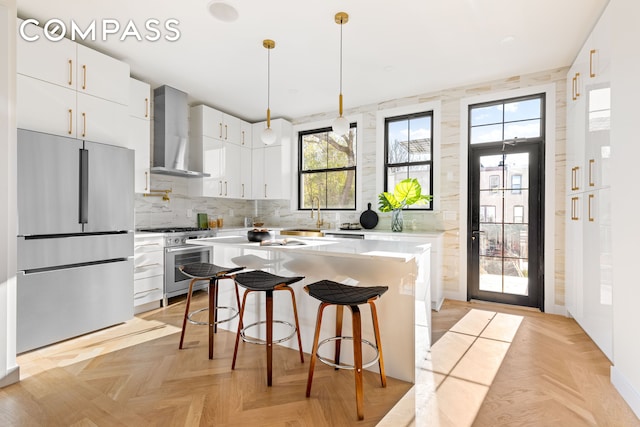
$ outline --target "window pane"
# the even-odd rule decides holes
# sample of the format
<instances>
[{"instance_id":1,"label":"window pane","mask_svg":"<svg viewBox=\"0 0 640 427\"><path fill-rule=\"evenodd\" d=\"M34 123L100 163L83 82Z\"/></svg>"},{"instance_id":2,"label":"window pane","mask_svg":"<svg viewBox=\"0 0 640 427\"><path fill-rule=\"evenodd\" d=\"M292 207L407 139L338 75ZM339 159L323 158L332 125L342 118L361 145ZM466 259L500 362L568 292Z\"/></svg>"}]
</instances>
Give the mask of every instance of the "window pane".
<instances>
[{"instance_id":1,"label":"window pane","mask_svg":"<svg viewBox=\"0 0 640 427\"><path fill-rule=\"evenodd\" d=\"M302 174L301 185L301 199L300 207L303 208L310 209L312 205L312 199L315 197L319 197L321 206L325 208L326 192L326 172L319 172L315 173Z\"/></svg>"},{"instance_id":2,"label":"window pane","mask_svg":"<svg viewBox=\"0 0 640 427\"><path fill-rule=\"evenodd\" d=\"M326 174L327 184L326 183L327 194L326 205L322 207L333 209L352 208L355 204L355 170L348 170L350 171L330 172Z\"/></svg>"},{"instance_id":3,"label":"window pane","mask_svg":"<svg viewBox=\"0 0 640 427\"><path fill-rule=\"evenodd\" d=\"M415 165L409 167L408 173L408 177L417 179L421 187L421 194L426 195L431 195L431 184L430 180L431 176L431 165ZM418 204L406 207L409 209L421 209L430 208L432 201L422 205L418 205Z\"/></svg>"},{"instance_id":4,"label":"window pane","mask_svg":"<svg viewBox=\"0 0 640 427\"><path fill-rule=\"evenodd\" d=\"M541 136L541 122L539 118L535 120L530 120L518 122L510 123L505 123L504 136L504 140L511 140L515 138L530 138L537 137Z\"/></svg>"},{"instance_id":5,"label":"window pane","mask_svg":"<svg viewBox=\"0 0 640 427\"><path fill-rule=\"evenodd\" d=\"M303 155L302 162L302 170L312 170L325 169L327 166L327 153L328 145L327 141L328 135L328 131L319 133L304 135L302 142L302 151Z\"/></svg>"},{"instance_id":6,"label":"window pane","mask_svg":"<svg viewBox=\"0 0 640 427\"><path fill-rule=\"evenodd\" d=\"M512 102L504 104L504 121L507 122L517 121L531 119L537 119L541 118L541 99L538 98L528 100Z\"/></svg>"},{"instance_id":7,"label":"window pane","mask_svg":"<svg viewBox=\"0 0 640 427\"><path fill-rule=\"evenodd\" d=\"M332 132L328 134L328 151L327 168L339 168L355 166L355 145L356 141L355 134L355 129L351 129L345 136L339 136Z\"/></svg>"},{"instance_id":8,"label":"window pane","mask_svg":"<svg viewBox=\"0 0 640 427\"><path fill-rule=\"evenodd\" d=\"M409 178L409 172L408 174L409 168L404 166L402 167L389 167L387 170L387 187L386 191L392 192L396 184L404 179Z\"/></svg>"},{"instance_id":9,"label":"window pane","mask_svg":"<svg viewBox=\"0 0 640 427\"><path fill-rule=\"evenodd\" d=\"M409 144L409 162L427 161L431 160L431 116L427 117L423 117L411 119L409 122L410 137Z\"/></svg>"},{"instance_id":10,"label":"window pane","mask_svg":"<svg viewBox=\"0 0 640 427\"><path fill-rule=\"evenodd\" d=\"M502 104L498 104L500 105L496 105L485 107L473 108L471 112L471 126L475 126L491 124L502 123L503 119Z\"/></svg>"},{"instance_id":11,"label":"window pane","mask_svg":"<svg viewBox=\"0 0 640 427\"><path fill-rule=\"evenodd\" d=\"M470 143L473 144L484 143L488 142L501 141L503 140L502 129L502 124L495 125L488 125L476 127L471 128Z\"/></svg>"},{"instance_id":12,"label":"window pane","mask_svg":"<svg viewBox=\"0 0 640 427\"><path fill-rule=\"evenodd\" d=\"M388 122L388 164L407 162L409 160L408 145L408 138L409 134L408 127L408 120Z\"/></svg>"}]
</instances>

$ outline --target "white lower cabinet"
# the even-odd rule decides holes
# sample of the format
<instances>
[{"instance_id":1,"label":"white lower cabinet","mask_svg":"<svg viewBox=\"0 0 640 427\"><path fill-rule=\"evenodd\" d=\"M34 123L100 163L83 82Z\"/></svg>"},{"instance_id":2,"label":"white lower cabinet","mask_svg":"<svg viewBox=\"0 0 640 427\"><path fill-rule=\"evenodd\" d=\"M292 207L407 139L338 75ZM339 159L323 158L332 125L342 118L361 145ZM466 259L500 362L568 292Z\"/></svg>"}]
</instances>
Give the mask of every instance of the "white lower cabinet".
<instances>
[{"instance_id":1,"label":"white lower cabinet","mask_svg":"<svg viewBox=\"0 0 640 427\"><path fill-rule=\"evenodd\" d=\"M376 240L405 241L417 241L431 244L430 257L430 287L430 292L431 306L432 310L439 311L442 305L444 299L442 274L443 268L442 262L443 246L443 239L441 234L405 234L391 233L387 234L375 232L371 232L363 231L365 239ZM416 293L416 299L422 299L421 290L417 288Z\"/></svg>"},{"instance_id":2,"label":"white lower cabinet","mask_svg":"<svg viewBox=\"0 0 640 427\"><path fill-rule=\"evenodd\" d=\"M142 234L136 234L134 241L134 299L133 304L136 312L144 311L142 306L150 308L159 307L164 295L164 239L162 235Z\"/></svg>"}]
</instances>

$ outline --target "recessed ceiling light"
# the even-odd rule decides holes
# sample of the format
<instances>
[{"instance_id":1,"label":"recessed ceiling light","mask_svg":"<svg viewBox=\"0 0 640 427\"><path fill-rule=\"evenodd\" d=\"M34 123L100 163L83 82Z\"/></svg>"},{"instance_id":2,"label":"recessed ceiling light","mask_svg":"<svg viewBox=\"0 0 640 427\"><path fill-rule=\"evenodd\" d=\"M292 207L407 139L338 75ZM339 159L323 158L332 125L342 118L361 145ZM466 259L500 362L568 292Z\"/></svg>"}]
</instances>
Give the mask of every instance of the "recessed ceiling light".
<instances>
[{"instance_id":1,"label":"recessed ceiling light","mask_svg":"<svg viewBox=\"0 0 640 427\"><path fill-rule=\"evenodd\" d=\"M226 22L232 22L237 20L239 15L237 10L229 4L223 1L217 1L213 0L215 1L210 2L208 6L209 11L213 17L221 21Z\"/></svg>"}]
</instances>

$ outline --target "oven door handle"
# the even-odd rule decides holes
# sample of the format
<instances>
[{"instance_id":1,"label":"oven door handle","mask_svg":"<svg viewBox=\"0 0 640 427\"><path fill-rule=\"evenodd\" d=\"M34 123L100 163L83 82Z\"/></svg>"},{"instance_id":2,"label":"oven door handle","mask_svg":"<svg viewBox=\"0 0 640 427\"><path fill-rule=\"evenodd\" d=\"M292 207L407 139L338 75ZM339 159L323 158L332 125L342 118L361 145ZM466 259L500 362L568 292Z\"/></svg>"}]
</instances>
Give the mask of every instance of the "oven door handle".
<instances>
[{"instance_id":1,"label":"oven door handle","mask_svg":"<svg viewBox=\"0 0 640 427\"><path fill-rule=\"evenodd\" d=\"M172 253L190 251L199 251L208 250L210 249L205 246L193 245L189 245L189 247L168 248L165 249L167 253Z\"/></svg>"}]
</instances>

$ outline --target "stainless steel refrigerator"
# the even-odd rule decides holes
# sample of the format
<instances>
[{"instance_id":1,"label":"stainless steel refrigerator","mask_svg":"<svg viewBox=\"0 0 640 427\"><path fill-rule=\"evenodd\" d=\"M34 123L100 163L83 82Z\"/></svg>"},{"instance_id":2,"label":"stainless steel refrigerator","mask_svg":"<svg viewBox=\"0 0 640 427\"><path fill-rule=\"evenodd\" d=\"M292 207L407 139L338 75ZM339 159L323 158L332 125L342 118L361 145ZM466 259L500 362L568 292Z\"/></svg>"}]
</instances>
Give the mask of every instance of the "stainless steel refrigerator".
<instances>
[{"instance_id":1,"label":"stainless steel refrigerator","mask_svg":"<svg viewBox=\"0 0 640 427\"><path fill-rule=\"evenodd\" d=\"M23 352L126 321L133 317L133 240L134 218L134 152L126 148L18 129L18 204L17 353Z\"/></svg>"}]
</instances>

